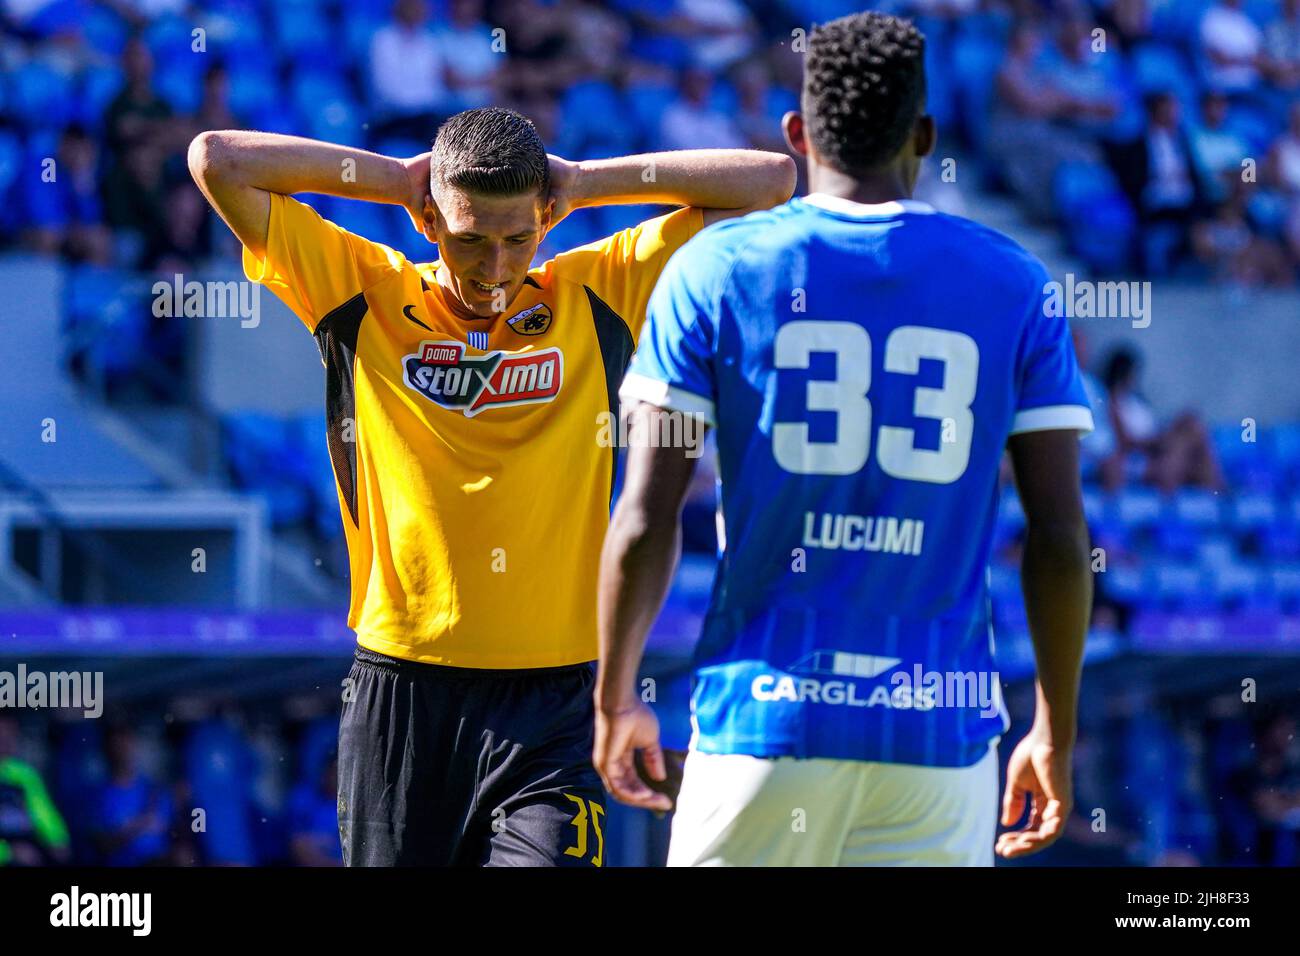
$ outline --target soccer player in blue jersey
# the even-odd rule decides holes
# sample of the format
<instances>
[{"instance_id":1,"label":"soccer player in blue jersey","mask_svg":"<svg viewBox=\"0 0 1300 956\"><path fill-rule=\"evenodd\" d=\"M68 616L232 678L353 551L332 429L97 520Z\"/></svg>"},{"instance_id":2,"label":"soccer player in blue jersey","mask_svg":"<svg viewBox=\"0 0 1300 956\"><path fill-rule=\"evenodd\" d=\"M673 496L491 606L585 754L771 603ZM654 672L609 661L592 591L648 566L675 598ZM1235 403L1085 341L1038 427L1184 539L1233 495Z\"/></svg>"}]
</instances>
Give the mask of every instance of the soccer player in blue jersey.
<instances>
[{"instance_id":1,"label":"soccer player in blue jersey","mask_svg":"<svg viewBox=\"0 0 1300 956\"><path fill-rule=\"evenodd\" d=\"M667 266L650 300L648 326L620 392L631 419L626 482L604 545L600 579L600 666L594 760L612 794L626 803L667 810L672 802L638 776L633 755L640 750L649 779L666 777L657 718L639 698L637 674L645 639L674 572L681 505L699 450L661 437L693 433L671 418L686 416L716 429L724 535L720 567L695 657L691 739L670 842L669 865L982 865L1040 850L1060 836L1072 804L1070 772L1082 654L1091 601L1088 535L1081 509L1077 436L1093 426L1065 320L1044 307L1048 276L1039 262L1009 238L911 199L921 161L936 144L935 124L925 113L924 38L908 21L863 12L825 24L810 36L800 110L783 120L788 141L807 161L811 195L701 231ZM1001 821L1011 829L998 836L998 742L1009 727L994 658L986 576L1003 450L1009 450L1027 523L1021 578L1037 664L1037 703L1032 727L1010 756Z\"/></svg>"}]
</instances>

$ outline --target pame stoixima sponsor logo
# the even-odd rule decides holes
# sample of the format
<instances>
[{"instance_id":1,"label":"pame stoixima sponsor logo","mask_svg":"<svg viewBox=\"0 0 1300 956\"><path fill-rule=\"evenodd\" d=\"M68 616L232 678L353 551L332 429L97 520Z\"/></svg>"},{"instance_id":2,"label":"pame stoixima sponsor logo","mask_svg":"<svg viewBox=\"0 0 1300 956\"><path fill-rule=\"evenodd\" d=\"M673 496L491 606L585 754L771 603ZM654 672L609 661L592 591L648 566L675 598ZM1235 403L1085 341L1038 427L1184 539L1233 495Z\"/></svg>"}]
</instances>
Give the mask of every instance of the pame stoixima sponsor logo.
<instances>
[{"instance_id":1,"label":"pame stoixima sponsor logo","mask_svg":"<svg viewBox=\"0 0 1300 956\"><path fill-rule=\"evenodd\" d=\"M473 417L488 408L553 402L561 388L563 376L563 354L557 347L521 353L493 352L479 356L466 355L465 344L454 341L427 341L421 343L419 351L403 358L403 373L406 386L439 406Z\"/></svg>"}]
</instances>

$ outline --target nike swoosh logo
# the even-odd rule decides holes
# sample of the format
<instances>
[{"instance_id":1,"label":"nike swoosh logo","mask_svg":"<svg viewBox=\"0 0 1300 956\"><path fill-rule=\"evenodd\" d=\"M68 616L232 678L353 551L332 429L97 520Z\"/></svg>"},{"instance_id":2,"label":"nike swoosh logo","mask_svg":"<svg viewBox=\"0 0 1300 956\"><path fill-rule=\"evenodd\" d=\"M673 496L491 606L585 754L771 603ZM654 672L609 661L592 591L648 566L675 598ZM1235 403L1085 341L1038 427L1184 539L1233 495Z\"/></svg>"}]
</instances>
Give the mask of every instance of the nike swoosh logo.
<instances>
[{"instance_id":1,"label":"nike swoosh logo","mask_svg":"<svg viewBox=\"0 0 1300 956\"><path fill-rule=\"evenodd\" d=\"M414 306L411 304L407 304L402 308L403 315L411 321L428 331L432 331L429 327L419 320L413 313Z\"/></svg>"}]
</instances>

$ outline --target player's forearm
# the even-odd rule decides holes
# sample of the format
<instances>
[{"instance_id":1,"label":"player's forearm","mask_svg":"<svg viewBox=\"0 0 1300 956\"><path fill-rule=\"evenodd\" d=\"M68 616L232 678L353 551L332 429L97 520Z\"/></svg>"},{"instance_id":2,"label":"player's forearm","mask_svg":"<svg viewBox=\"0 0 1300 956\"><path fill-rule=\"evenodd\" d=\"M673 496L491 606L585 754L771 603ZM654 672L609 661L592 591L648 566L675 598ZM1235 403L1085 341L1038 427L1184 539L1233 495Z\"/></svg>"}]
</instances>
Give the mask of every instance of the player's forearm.
<instances>
[{"instance_id":1,"label":"player's forearm","mask_svg":"<svg viewBox=\"0 0 1300 956\"><path fill-rule=\"evenodd\" d=\"M647 636L669 589L680 549L680 534L677 522L656 524L635 513L634 508L617 507L602 551L599 587L599 670L595 694L596 707L603 710L617 710L637 701L637 678Z\"/></svg>"},{"instance_id":2,"label":"player's forearm","mask_svg":"<svg viewBox=\"0 0 1300 956\"><path fill-rule=\"evenodd\" d=\"M784 154L750 149L702 149L651 153L581 162L576 186L576 206L640 203L659 203L722 209L769 208L789 199L795 187L796 171L794 161Z\"/></svg>"},{"instance_id":3,"label":"player's forearm","mask_svg":"<svg viewBox=\"0 0 1300 956\"><path fill-rule=\"evenodd\" d=\"M1092 599L1092 581L1089 563L1089 539L1086 524L1081 520L1071 525L1028 527L1022 566L1022 583L1029 626L1034 646L1037 668L1036 728L1049 734L1053 744L1060 747L1073 747L1076 730L1079 682Z\"/></svg>"},{"instance_id":4,"label":"player's forearm","mask_svg":"<svg viewBox=\"0 0 1300 956\"><path fill-rule=\"evenodd\" d=\"M206 187L226 185L251 187L278 194L315 193L392 204L402 204L411 192L409 161L385 156L364 150L292 136L254 131L225 130L203 132L191 143L189 160L196 179Z\"/></svg>"}]
</instances>

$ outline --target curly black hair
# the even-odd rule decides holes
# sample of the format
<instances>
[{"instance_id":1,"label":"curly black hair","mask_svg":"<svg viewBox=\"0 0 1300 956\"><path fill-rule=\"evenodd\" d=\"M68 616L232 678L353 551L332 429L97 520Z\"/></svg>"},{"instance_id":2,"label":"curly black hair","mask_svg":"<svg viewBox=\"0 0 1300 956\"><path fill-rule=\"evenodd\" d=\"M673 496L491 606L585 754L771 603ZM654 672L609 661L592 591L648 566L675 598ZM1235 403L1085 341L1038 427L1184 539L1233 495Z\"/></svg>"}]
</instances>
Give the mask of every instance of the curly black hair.
<instances>
[{"instance_id":1,"label":"curly black hair","mask_svg":"<svg viewBox=\"0 0 1300 956\"><path fill-rule=\"evenodd\" d=\"M431 177L433 188L449 185L466 191L495 196L509 196L538 192L544 198L549 192L549 163L545 147L532 121L516 111L497 106L467 110L452 116L441 125L432 144Z\"/></svg>"},{"instance_id":2,"label":"curly black hair","mask_svg":"<svg viewBox=\"0 0 1300 956\"><path fill-rule=\"evenodd\" d=\"M815 28L810 36L805 64L801 106L808 138L821 160L841 172L852 174L875 169L893 159L902 148L924 106L926 89L924 66L925 36L908 20L868 11L839 18Z\"/></svg>"}]
</instances>

